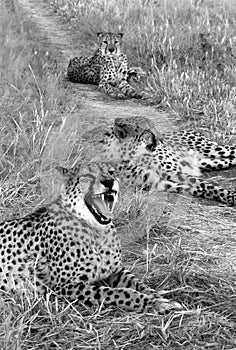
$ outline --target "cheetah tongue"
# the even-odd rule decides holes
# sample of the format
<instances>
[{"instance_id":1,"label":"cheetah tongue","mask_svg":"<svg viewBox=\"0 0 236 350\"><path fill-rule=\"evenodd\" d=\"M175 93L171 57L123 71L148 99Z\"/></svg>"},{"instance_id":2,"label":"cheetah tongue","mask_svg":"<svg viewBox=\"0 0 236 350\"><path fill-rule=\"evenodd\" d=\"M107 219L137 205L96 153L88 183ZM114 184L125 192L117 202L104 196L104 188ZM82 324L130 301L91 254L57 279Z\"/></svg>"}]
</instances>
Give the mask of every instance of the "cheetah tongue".
<instances>
[{"instance_id":1,"label":"cheetah tongue","mask_svg":"<svg viewBox=\"0 0 236 350\"><path fill-rule=\"evenodd\" d=\"M97 198L93 198L93 206L95 206L98 211L103 215L108 218L112 218L113 216L111 210L112 210L112 206L110 207L111 204L103 199L101 199L105 197L102 194L101 198L95 197Z\"/></svg>"}]
</instances>

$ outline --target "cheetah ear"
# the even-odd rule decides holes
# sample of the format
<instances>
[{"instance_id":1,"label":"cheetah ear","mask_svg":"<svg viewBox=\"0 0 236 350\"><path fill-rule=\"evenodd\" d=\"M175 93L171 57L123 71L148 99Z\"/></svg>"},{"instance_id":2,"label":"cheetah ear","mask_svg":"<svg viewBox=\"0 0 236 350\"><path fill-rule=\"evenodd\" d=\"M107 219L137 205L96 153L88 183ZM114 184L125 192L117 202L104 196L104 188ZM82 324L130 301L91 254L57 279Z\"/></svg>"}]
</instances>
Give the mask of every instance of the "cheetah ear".
<instances>
[{"instance_id":1,"label":"cheetah ear","mask_svg":"<svg viewBox=\"0 0 236 350\"><path fill-rule=\"evenodd\" d=\"M162 134L156 130L155 133L156 141L159 145L159 143L163 143L164 139L165 138L163 134Z\"/></svg>"},{"instance_id":2,"label":"cheetah ear","mask_svg":"<svg viewBox=\"0 0 236 350\"><path fill-rule=\"evenodd\" d=\"M59 176L63 179L66 179L78 173L80 168L80 165L77 165L72 168L68 168L70 169L60 166L56 166L55 169L59 172Z\"/></svg>"},{"instance_id":3,"label":"cheetah ear","mask_svg":"<svg viewBox=\"0 0 236 350\"><path fill-rule=\"evenodd\" d=\"M60 166L56 166L55 168L58 172L60 176L60 177L64 179L64 178L68 177L69 173L70 173L70 169L68 169L64 167Z\"/></svg>"},{"instance_id":4,"label":"cheetah ear","mask_svg":"<svg viewBox=\"0 0 236 350\"><path fill-rule=\"evenodd\" d=\"M100 38L103 34L103 32L97 32L97 37Z\"/></svg>"},{"instance_id":5,"label":"cheetah ear","mask_svg":"<svg viewBox=\"0 0 236 350\"><path fill-rule=\"evenodd\" d=\"M113 130L113 131L115 135L118 139L123 139L127 137L128 133L127 127L126 129L124 125L114 125Z\"/></svg>"},{"instance_id":6,"label":"cheetah ear","mask_svg":"<svg viewBox=\"0 0 236 350\"><path fill-rule=\"evenodd\" d=\"M124 33L120 32L118 34L120 37L121 39L124 35Z\"/></svg>"}]
</instances>

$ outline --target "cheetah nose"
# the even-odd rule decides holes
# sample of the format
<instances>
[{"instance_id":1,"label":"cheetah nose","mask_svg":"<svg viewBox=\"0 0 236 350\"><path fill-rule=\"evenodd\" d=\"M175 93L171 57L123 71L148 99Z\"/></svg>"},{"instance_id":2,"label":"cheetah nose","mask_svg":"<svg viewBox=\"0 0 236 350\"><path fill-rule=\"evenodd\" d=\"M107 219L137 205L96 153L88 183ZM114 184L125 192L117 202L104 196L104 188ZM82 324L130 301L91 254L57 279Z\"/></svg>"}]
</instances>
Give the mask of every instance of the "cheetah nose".
<instances>
[{"instance_id":1,"label":"cheetah nose","mask_svg":"<svg viewBox=\"0 0 236 350\"><path fill-rule=\"evenodd\" d=\"M108 49L111 53L115 51L115 48L113 46L109 46Z\"/></svg>"},{"instance_id":2,"label":"cheetah nose","mask_svg":"<svg viewBox=\"0 0 236 350\"><path fill-rule=\"evenodd\" d=\"M101 183L103 185L105 185L103 186L109 189L112 189L114 182L114 180L112 179L105 179L107 180L102 180Z\"/></svg>"}]
</instances>

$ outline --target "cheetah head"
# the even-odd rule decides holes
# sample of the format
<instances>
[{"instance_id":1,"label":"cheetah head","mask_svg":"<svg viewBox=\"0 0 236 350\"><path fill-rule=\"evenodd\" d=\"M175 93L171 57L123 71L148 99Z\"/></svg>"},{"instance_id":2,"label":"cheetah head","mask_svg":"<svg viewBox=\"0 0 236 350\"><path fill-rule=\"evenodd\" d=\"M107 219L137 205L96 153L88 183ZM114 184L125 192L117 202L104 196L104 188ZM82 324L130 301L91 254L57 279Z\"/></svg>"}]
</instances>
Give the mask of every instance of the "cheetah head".
<instances>
[{"instance_id":1,"label":"cheetah head","mask_svg":"<svg viewBox=\"0 0 236 350\"><path fill-rule=\"evenodd\" d=\"M155 151L158 145L162 143L164 138L162 134L158 132L152 122L147 118L134 116L136 117L120 118L116 118L114 122L113 126L99 126L85 133L81 138L82 144L86 154L90 152L93 159L114 162L118 162L122 160L127 161L131 159L138 158L144 154L152 155Z\"/></svg>"},{"instance_id":2,"label":"cheetah head","mask_svg":"<svg viewBox=\"0 0 236 350\"><path fill-rule=\"evenodd\" d=\"M98 31L97 35L99 42L99 47L101 51L102 55L107 55L109 56L118 55L121 53L122 41L123 33L100 32L99 32Z\"/></svg>"},{"instance_id":3,"label":"cheetah head","mask_svg":"<svg viewBox=\"0 0 236 350\"><path fill-rule=\"evenodd\" d=\"M131 117L127 118L116 118L112 130L112 137L110 137L110 144L107 143L107 148L105 151L105 159L114 160L114 161L123 160L128 160L132 159L137 158L144 154L153 154L160 143L162 143L163 138L162 134L157 131L152 123L149 119L142 117Z\"/></svg>"},{"instance_id":4,"label":"cheetah head","mask_svg":"<svg viewBox=\"0 0 236 350\"><path fill-rule=\"evenodd\" d=\"M63 179L63 184L61 188L61 196L62 202L66 209L83 219L90 222L91 224L108 225L112 219L112 214L118 198L119 186L118 178L117 178L115 170L111 164L107 163L98 163L94 162L85 165L81 165L72 169L68 169L61 167L56 167Z\"/></svg>"}]
</instances>

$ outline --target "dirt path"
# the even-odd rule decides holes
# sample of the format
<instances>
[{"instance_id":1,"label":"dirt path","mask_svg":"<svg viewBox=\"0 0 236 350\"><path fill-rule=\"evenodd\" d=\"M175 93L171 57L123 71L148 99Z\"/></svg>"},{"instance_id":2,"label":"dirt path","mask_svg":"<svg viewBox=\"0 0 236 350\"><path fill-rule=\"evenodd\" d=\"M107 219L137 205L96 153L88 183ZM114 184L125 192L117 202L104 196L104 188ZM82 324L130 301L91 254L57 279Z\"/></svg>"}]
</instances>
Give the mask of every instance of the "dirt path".
<instances>
[{"instance_id":1,"label":"dirt path","mask_svg":"<svg viewBox=\"0 0 236 350\"><path fill-rule=\"evenodd\" d=\"M140 102L131 100L121 101L114 100L97 91L97 87L78 84L72 84L68 83L78 99L78 102L83 106L77 111L65 116L62 126L53 132L44 155L43 167L57 161L62 163L68 156L73 145L82 133L96 125L111 123L114 118L122 116L146 116L153 120L161 132L175 128L174 123L174 117L158 111L151 107L142 105ZM75 49L78 45L75 35L46 4L39 0L19 0L19 4L21 9L30 19L35 24L36 30L40 30L52 49L56 52L61 61L63 69L66 69L68 62L70 58L82 54L78 49ZM45 196L49 190L54 185L53 175L42 180L43 189Z\"/></svg>"}]
</instances>

